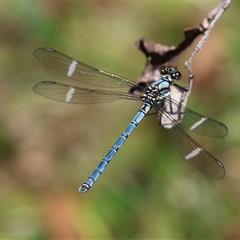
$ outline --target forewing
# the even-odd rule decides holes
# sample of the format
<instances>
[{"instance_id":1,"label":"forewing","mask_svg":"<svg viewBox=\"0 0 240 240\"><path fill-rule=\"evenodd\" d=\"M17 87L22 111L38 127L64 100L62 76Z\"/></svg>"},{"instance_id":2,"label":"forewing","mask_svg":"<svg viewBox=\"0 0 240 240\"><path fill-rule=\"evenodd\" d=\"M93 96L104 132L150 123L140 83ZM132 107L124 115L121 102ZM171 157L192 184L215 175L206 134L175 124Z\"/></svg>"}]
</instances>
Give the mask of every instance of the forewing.
<instances>
[{"instance_id":1,"label":"forewing","mask_svg":"<svg viewBox=\"0 0 240 240\"><path fill-rule=\"evenodd\" d=\"M173 119L186 129L197 133L203 135L210 137L219 138L226 136L228 132L227 126L220 122L198 113L191 110L182 104L170 98L165 98L163 104L162 109L170 115L172 119ZM159 115L159 124L166 128L170 128L174 126L173 125L171 121L170 123L168 117L160 112Z\"/></svg>"},{"instance_id":2,"label":"forewing","mask_svg":"<svg viewBox=\"0 0 240 240\"><path fill-rule=\"evenodd\" d=\"M209 137L220 138L226 136L228 132L227 126L220 122L216 120L210 118L199 113L193 111L185 107L184 116L180 124L182 126L187 129L195 132Z\"/></svg>"},{"instance_id":3,"label":"forewing","mask_svg":"<svg viewBox=\"0 0 240 240\"><path fill-rule=\"evenodd\" d=\"M123 77L118 76L114 74L98 69L86 64L79 61L68 56L53 49L47 48L40 48L34 51L34 56L42 63L48 67L68 77L81 82L88 84L104 87L132 87L137 85L135 83Z\"/></svg>"}]
</instances>

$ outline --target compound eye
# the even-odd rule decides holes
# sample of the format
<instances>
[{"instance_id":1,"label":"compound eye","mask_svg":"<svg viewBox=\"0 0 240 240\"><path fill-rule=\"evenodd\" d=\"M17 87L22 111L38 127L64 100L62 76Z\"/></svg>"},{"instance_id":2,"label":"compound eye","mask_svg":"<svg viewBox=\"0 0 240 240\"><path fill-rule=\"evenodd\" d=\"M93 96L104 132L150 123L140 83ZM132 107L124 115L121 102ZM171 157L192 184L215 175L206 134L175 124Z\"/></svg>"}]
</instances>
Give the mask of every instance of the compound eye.
<instances>
[{"instance_id":1,"label":"compound eye","mask_svg":"<svg viewBox=\"0 0 240 240\"><path fill-rule=\"evenodd\" d=\"M168 72L168 67L164 66L163 65L160 69L160 73L163 75L167 74Z\"/></svg>"},{"instance_id":2,"label":"compound eye","mask_svg":"<svg viewBox=\"0 0 240 240\"><path fill-rule=\"evenodd\" d=\"M173 78L177 80L180 80L182 75L181 74L178 70L174 75Z\"/></svg>"}]
</instances>

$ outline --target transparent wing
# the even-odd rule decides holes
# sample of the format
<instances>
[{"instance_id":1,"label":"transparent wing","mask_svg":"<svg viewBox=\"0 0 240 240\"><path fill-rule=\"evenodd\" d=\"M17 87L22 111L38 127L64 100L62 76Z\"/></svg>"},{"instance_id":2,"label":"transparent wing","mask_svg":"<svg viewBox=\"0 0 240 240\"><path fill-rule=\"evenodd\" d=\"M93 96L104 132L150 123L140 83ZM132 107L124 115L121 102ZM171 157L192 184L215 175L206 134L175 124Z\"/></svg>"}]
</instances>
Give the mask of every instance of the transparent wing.
<instances>
[{"instance_id":1,"label":"transparent wing","mask_svg":"<svg viewBox=\"0 0 240 240\"><path fill-rule=\"evenodd\" d=\"M227 126L220 122L205 116L201 114L191 110L185 106L181 104L170 98L166 98L161 108L166 112L177 122L183 127L188 130L190 130L199 134L204 135L209 137L220 138L226 136L228 132ZM159 116L159 124L167 128L169 128L173 126L172 122L169 122L169 118L164 114L163 115L160 111Z\"/></svg>"},{"instance_id":2,"label":"transparent wing","mask_svg":"<svg viewBox=\"0 0 240 240\"><path fill-rule=\"evenodd\" d=\"M203 173L213 178L217 179L221 179L225 176L225 171L224 167L221 162L214 157L202 147L193 139L189 136L185 130L168 114L163 112L167 120L172 124L172 128L167 129L168 134L175 148L184 159L190 164L198 170Z\"/></svg>"},{"instance_id":3,"label":"transparent wing","mask_svg":"<svg viewBox=\"0 0 240 240\"><path fill-rule=\"evenodd\" d=\"M63 75L78 81L88 84L104 87L132 87L134 86L139 88L135 83L123 77L118 76L114 74L98 69L86 64L79 61L68 56L53 49L47 48L40 48L35 50L33 54L34 54L35 58L48 67L54 70Z\"/></svg>"},{"instance_id":4,"label":"transparent wing","mask_svg":"<svg viewBox=\"0 0 240 240\"><path fill-rule=\"evenodd\" d=\"M137 100L141 100L139 96L129 94L120 92L109 91L99 90L95 90L71 86L55 82L49 81L45 81L37 84L33 87L34 92L46 98L57 101L62 102L76 104L84 104L101 103L114 101L122 99Z\"/></svg>"}]
</instances>

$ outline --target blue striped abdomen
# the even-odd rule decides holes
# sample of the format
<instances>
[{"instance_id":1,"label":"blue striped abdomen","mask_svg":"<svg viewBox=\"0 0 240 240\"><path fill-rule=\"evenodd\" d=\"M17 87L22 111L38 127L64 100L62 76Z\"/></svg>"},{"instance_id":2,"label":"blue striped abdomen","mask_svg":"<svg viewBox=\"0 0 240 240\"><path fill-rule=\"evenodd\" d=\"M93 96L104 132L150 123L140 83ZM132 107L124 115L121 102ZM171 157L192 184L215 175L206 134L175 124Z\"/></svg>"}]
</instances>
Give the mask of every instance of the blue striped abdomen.
<instances>
[{"instance_id":1,"label":"blue striped abdomen","mask_svg":"<svg viewBox=\"0 0 240 240\"><path fill-rule=\"evenodd\" d=\"M151 108L150 104L146 103L145 103L140 109L117 140L113 145L105 156L101 161L98 166L94 169L92 173L79 189L80 190L78 191L83 193L89 190L98 177L99 177L104 170L107 165L121 146L125 141L130 134L135 128L142 119L144 118Z\"/></svg>"}]
</instances>

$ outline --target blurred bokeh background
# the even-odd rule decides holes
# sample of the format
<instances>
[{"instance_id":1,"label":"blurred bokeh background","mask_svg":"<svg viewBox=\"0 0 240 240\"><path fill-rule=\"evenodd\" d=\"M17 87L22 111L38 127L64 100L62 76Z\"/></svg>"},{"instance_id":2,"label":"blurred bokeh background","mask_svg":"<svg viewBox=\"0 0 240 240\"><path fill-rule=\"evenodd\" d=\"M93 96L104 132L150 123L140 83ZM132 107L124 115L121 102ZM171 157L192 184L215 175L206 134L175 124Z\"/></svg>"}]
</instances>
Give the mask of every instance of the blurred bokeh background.
<instances>
[{"instance_id":1,"label":"blurred bokeh background","mask_svg":"<svg viewBox=\"0 0 240 240\"><path fill-rule=\"evenodd\" d=\"M240 55L239 2L234 2L217 24L203 49L199 52L194 60L193 66L196 77L192 93L188 105L191 109L225 123L229 129L229 135L223 139L211 139L192 134L192 136L223 163L226 169L225 179L218 181L210 178L200 173L184 161L173 148L165 130L158 126L156 117L147 117L138 126L118 152L103 174L87 194L79 194L78 189L105 154L140 107L141 103L122 101L96 105L70 105L47 100L35 94L31 89L38 81L51 80L69 84L82 85L62 76L44 66L33 57L33 51L40 47L50 47L98 68L115 73L135 81L139 76L145 65L145 57L133 44L142 37L167 45L176 45L183 40L183 28L197 26L217 2L133 2L106 2L102 1L70 2L47 1L37 2L0 2L0 181L0 238L45 239L174 239L240 239L240 81ZM182 84L186 84L187 74L183 66L197 41L178 58L178 65L185 79Z\"/></svg>"}]
</instances>

